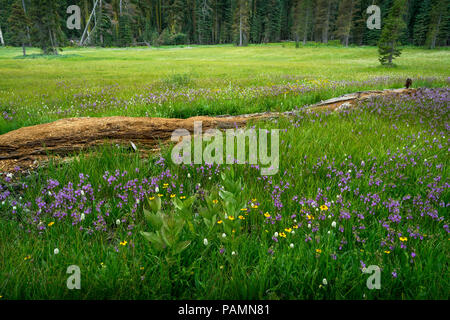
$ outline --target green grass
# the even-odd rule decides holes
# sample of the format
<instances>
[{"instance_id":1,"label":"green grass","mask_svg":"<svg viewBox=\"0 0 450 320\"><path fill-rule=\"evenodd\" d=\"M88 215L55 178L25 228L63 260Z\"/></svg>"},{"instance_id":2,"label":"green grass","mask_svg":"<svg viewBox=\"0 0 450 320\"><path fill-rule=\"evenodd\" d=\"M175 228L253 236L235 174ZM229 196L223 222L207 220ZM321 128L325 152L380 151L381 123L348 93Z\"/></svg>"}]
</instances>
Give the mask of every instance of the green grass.
<instances>
[{"instance_id":1,"label":"green grass","mask_svg":"<svg viewBox=\"0 0 450 320\"><path fill-rule=\"evenodd\" d=\"M406 77L415 78L414 87L446 86L450 61L449 50L428 50L413 48L405 48L403 55L397 60L395 69L380 66L377 59L377 49L372 47L304 47L296 50L293 44L275 45L256 45L245 48L230 46L198 46L186 47L106 49L90 48L86 49L68 48L59 56L39 56L39 51L31 48L29 58L20 58L20 48L0 48L0 112L6 112L11 119L0 118L0 133L35 124L47 122L66 117L123 115L132 116L188 117L197 115L234 114L267 111L284 111L342 94L361 90L403 87ZM147 98L153 95L163 98L153 103ZM190 95L192 99L177 94L194 90ZM299 91L299 86L309 88L309 92ZM337 82L333 87L328 86L329 81Z\"/></svg>"},{"instance_id":2,"label":"green grass","mask_svg":"<svg viewBox=\"0 0 450 320\"><path fill-rule=\"evenodd\" d=\"M292 118L254 124L257 128L280 129L280 169L275 176L262 177L258 169L246 165L200 166L176 166L170 159L170 147L162 147L162 158L132 153L126 148L107 145L75 155L70 163L51 163L28 176L15 174L12 181L0 176L0 296L4 299L449 299L448 233L444 227L450 221L446 208L450 200L448 189L448 92L447 88L423 94L422 99L379 99L355 111L336 114L303 114ZM152 92L207 88L231 89L215 100L180 101L167 112L169 101L151 112L166 116L205 113L240 113L250 110L284 110L360 88L400 87L400 77L422 77L418 84L430 87L447 86L449 52L407 48L395 68L385 69L377 65L375 48L306 47L296 50L290 46L270 45L238 48L232 46L147 49L66 49L67 57L15 59L21 50L8 48L0 50L0 86L7 94L0 99L18 110L17 119L6 121L0 126L4 132L27 123L39 123L58 118L47 108L37 106L70 102L74 93L103 89L116 81L120 85L107 96L130 98L147 85L152 85ZM145 239L140 232L161 231L148 215L159 192L162 196L162 215L177 222L165 231L175 245L160 251L156 242ZM237 88L295 84L297 80L315 88L303 95L293 92L248 99L239 96ZM361 272L361 262L381 267L381 290L369 290L366 285L368 275ZM132 105L126 110L109 105L100 111L84 110L79 115L140 114L146 106ZM66 268L77 264L81 270L81 290L68 290ZM391 76L394 81L333 86L332 81L369 79L374 76ZM190 246L177 255L175 247L187 240ZM264 213L282 218L266 225ZM37 115L28 120L20 112L27 109ZM97 229L100 214L105 222L105 231ZM284 231L287 235L275 242L271 236ZM328 203L326 211L312 206L313 199L318 206ZM395 210L398 206L402 219L395 223ZM284 230L302 223L292 234ZM84 221L77 218L87 209ZM220 195L221 186L230 194ZM62 79L68 87L56 85ZM39 215L39 203L46 203ZM117 178L107 182L118 170ZM21 73L24 85L17 82ZM235 220L225 219L225 212ZM59 185L48 189L57 180ZM194 197L192 206L186 205Z\"/></svg>"}]
</instances>

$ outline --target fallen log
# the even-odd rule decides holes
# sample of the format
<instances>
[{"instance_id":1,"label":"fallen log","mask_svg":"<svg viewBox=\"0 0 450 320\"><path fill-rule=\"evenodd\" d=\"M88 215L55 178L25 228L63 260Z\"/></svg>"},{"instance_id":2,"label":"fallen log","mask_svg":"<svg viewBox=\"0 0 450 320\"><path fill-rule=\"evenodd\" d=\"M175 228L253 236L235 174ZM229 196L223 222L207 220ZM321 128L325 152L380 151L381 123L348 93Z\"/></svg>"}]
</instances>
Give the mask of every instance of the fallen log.
<instances>
[{"instance_id":1,"label":"fallen log","mask_svg":"<svg viewBox=\"0 0 450 320\"><path fill-rule=\"evenodd\" d=\"M377 96L397 94L412 94L415 89L397 89L389 90L358 92L327 100L298 111L292 111L280 113L276 112L271 112L232 116L227 115L212 117L202 116L185 119L154 118L144 117L125 117L117 116L113 117L93 118L88 117L63 119L48 123L22 128L0 135L0 172L12 171L14 167L18 166L22 168L26 166L30 167L47 158L47 154L63 157L73 152L103 144L107 141L116 144L129 144L141 146L148 148L155 148L159 142L168 142L174 130L183 128L192 133L195 121L201 121L203 131L213 128L225 129L245 126L249 120L275 119L284 116L290 116L303 110L312 111L328 110L333 111L353 107L363 100Z\"/></svg>"}]
</instances>

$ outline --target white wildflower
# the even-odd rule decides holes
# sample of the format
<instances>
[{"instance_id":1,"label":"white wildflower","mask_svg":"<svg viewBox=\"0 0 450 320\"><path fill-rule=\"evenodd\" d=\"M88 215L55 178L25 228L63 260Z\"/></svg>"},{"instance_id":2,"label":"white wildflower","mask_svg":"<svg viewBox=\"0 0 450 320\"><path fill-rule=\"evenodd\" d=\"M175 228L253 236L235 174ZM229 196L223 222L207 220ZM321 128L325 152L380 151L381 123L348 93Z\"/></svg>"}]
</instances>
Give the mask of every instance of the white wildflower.
<instances>
[{"instance_id":1,"label":"white wildflower","mask_svg":"<svg viewBox=\"0 0 450 320\"><path fill-rule=\"evenodd\" d=\"M203 240L203 243L206 247L208 244L208 240L206 238Z\"/></svg>"},{"instance_id":2,"label":"white wildflower","mask_svg":"<svg viewBox=\"0 0 450 320\"><path fill-rule=\"evenodd\" d=\"M57 248L54 249L54 253L55 255L59 254L59 249Z\"/></svg>"}]
</instances>

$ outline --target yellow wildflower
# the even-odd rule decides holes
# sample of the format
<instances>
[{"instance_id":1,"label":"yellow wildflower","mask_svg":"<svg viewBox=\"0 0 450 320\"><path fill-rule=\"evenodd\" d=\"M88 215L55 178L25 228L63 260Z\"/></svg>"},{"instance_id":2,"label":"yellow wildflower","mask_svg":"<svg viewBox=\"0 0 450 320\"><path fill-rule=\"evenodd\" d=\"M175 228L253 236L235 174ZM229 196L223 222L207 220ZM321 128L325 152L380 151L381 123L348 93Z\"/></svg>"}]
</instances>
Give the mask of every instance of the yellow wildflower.
<instances>
[{"instance_id":1,"label":"yellow wildflower","mask_svg":"<svg viewBox=\"0 0 450 320\"><path fill-rule=\"evenodd\" d=\"M278 235L281 237L282 237L286 238L286 234L283 232L282 232Z\"/></svg>"},{"instance_id":2,"label":"yellow wildflower","mask_svg":"<svg viewBox=\"0 0 450 320\"><path fill-rule=\"evenodd\" d=\"M218 202L219 201L215 199L211 202L213 202L213 204L217 204Z\"/></svg>"},{"instance_id":3,"label":"yellow wildflower","mask_svg":"<svg viewBox=\"0 0 450 320\"><path fill-rule=\"evenodd\" d=\"M171 194L170 197L170 198L174 198L176 195L175 194Z\"/></svg>"},{"instance_id":4,"label":"yellow wildflower","mask_svg":"<svg viewBox=\"0 0 450 320\"><path fill-rule=\"evenodd\" d=\"M322 211L327 211L328 209L329 208L325 205L321 205L320 208Z\"/></svg>"},{"instance_id":5,"label":"yellow wildflower","mask_svg":"<svg viewBox=\"0 0 450 320\"><path fill-rule=\"evenodd\" d=\"M267 218L270 218L272 216L267 212L263 215Z\"/></svg>"},{"instance_id":6,"label":"yellow wildflower","mask_svg":"<svg viewBox=\"0 0 450 320\"><path fill-rule=\"evenodd\" d=\"M390 251L387 250L383 251L387 254L390 254Z\"/></svg>"},{"instance_id":7,"label":"yellow wildflower","mask_svg":"<svg viewBox=\"0 0 450 320\"><path fill-rule=\"evenodd\" d=\"M241 215L240 214L238 218L242 220L246 219L245 218L245 217Z\"/></svg>"},{"instance_id":8,"label":"yellow wildflower","mask_svg":"<svg viewBox=\"0 0 450 320\"><path fill-rule=\"evenodd\" d=\"M54 223L53 221L49 223L48 225L50 228L53 224L54 226L55 221Z\"/></svg>"},{"instance_id":9,"label":"yellow wildflower","mask_svg":"<svg viewBox=\"0 0 450 320\"><path fill-rule=\"evenodd\" d=\"M294 229L298 229L298 225L294 225L293 227Z\"/></svg>"},{"instance_id":10,"label":"yellow wildflower","mask_svg":"<svg viewBox=\"0 0 450 320\"><path fill-rule=\"evenodd\" d=\"M285 228L285 231L289 233L293 230L290 228Z\"/></svg>"},{"instance_id":11,"label":"yellow wildflower","mask_svg":"<svg viewBox=\"0 0 450 320\"><path fill-rule=\"evenodd\" d=\"M122 242L120 242L120 245L125 246L127 243L127 241L125 240Z\"/></svg>"},{"instance_id":12,"label":"yellow wildflower","mask_svg":"<svg viewBox=\"0 0 450 320\"><path fill-rule=\"evenodd\" d=\"M220 224L224 221L220 220L216 222L218 223L219 224Z\"/></svg>"},{"instance_id":13,"label":"yellow wildflower","mask_svg":"<svg viewBox=\"0 0 450 320\"><path fill-rule=\"evenodd\" d=\"M258 205L253 204L250 206L254 209L257 209L258 207Z\"/></svg>"},{"instance_id":14,"label":"yellow wildflower","mask_svg":"<svg viewBox=\"0 0 450 320\"><path fill-rule=\"evenodd\" d=\"M228 219L232 221L235 219L234 216L229 216Z\"/></svg>"},{"instance_id":15,"label":"yellow wildflower","mask_svg":"<svg viewBox=\"0 0 450 320\"><path fill-rule=\"evenodd\" d=\"M162 194L158 194L158 197L163 197L165 195Z\"/></svg>"},{"instance_id":16,"label":"yellow wildflower","mask_svg":"<svg viewBox=\"0 0 450 320\"><path fill-rule=\"evenodd\" d=\"M182 200L186 199L186 196L180 196L181 201Z\"/></svg>"},{"instance_id":17,"label":"yellow wildflower","mask_svg":"<svg viewBox=\"0 0 450 320\"><path fill-rule=\"evenodd\" d=\"M405 242L407 241L407 237L400 237L400 239L399 237L400 241Z\"/></svg>"},{"instance_id":18,"label":"yellow wildflower","mask_svg":"<svg viewBox=\"0 0 450 320\"><path fill-rule=\"evenodd\" d=\"M317 254L318 253L321 253L323 251L320 249L316 249Z\"/></svg>"},{"instance_id":19,"label":"yellow wildflower","mask_svg":"<svg viewBox=\"0 0 450 320\"><path fill-rule=\"evenodd\" d=\"M155 198L156 197L152 196L150 197L149 198L150 202L151 201L155 199Z\"/></svg>"}]
</instances>

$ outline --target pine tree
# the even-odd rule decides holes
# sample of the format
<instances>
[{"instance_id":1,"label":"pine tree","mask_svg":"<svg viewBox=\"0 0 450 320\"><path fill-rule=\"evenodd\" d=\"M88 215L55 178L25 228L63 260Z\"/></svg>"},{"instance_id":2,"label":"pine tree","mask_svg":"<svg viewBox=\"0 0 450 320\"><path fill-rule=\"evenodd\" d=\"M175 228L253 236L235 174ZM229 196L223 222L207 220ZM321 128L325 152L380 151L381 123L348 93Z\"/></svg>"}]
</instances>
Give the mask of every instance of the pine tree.
<instances>
[{"instance_id":1,"label":"pine tree","mask_svg":"<svg viewBox=\"0 0 450 320\"><path fill-rule=\"evenodd\" d=\"M280 37L281 29L281 4L280 0L267 0L266 15L264 21L265 30L264 31L264 42L274 42L279 41Z\"/></svg>"},{"instance_id":2,"label":"pine tree","mask_svg":"<svg viewBox=\"0 0 450 320\"><path fill-rule=\"evenodd\" d=\"M196 18L197 24L198 44L212 44L212 34L213 14L213 10L211 6L211 0L197 0L197 4L196 9L197 7Z\"/></svg>"},{"instance_id":3,"label":"pine tree","mask_svg":"<svg viewBox=\"0 0 450 320\"><path fill-rule=\"evenodd\" d=\"M350 33L352 26L354 11L355 0L342 0L339 5L338 17L337 19L336 26L337 28L335 33L337 37L341 39L342 43L347 47L349 44Z\"/></svg>"},{"instance_id":4,"label":"pine tree","mask_svg":"<svg viewBox=\"0 0 450 320\"><path fill-rule=\"evenodd\" d=\"M313 23L313 0L296 0L293 6L293 32L295 39L297 48L299 46L299 42L301 39L304 45L305 45L308 39L308 35L311 30L311 27Z\"/></svg>"},{"instance_id":5,"label":"pine tree","mask_svg":"<svg viewBox=\"0 0 450 320\"><path fill-rule=\"evenodd\" d=\"M362 45L367 38L367 31L372 31L367 28L366 22L368 18L367 15L367 4L365 0L354 0L354 12L352 20L350 34L350 38L352 39L352 43L358 45ZM374 41L375 45L378 41Z\"/></svg>"},{"instance_id":6,"label":"pine tree","mask_svg":"<svg viewBox=\"0 0 450 320\"><path fill-rule=\"evenodd\" d=\"M124 47L132 45L133 41L133 37L131 28L130 23L130 19L128 15L124 14L122 14L119 18L119 42L120 46Z\"/></svg>"},{"instance_id":7,"label":"pine tree","mask_svg":"<svg viewBox=\"0 0 450 320\"><path fill-rule=\"evenodd\" d=\"M427 34L429 26L430 21L431 1L429 0L423 0L419 8L418 14L417 14L415 22L413 29L413 38L414 44L421 46L425 44Z\"/></svg>"},{"instance_id":8,"label":"pine tree","mask_svg":"<svg viewBox=\"0 0 450 320\"><path fill-rule=\"evenodd\" d=\"M9 27L11 31L13 41L14 41L22 46L23 54L25 57L26 53L26 42L28 41L28 37L27 28L29 27L30 23L28 16L26 16L24 10L22 6L21 0L16 0L13 4L11 9L11 13L8 19Z\"/></svg>"},{"instance_id":9,"label":"pine tree","mask_svg":"<svg viewBox=\"0 0 450 320\"><path fill-rule=\"evenodd\" d=\"M262 41L263 23L263 17L264 15L266 2L263 0L253 0L253 3L251 17L250 34L251 42L255 43L259 43Z\"/></svg>"},{"instance_id":10,"label":"pine tree","mask_svg":"<svg viewBox=\"0 0 450 320\"><path fill-rule=\"evenodd\" d=\"M44 54L58 54L58 50L62 50L61 46L62 46L64 39L64 34L61 28L63 24L62 20L59 14L60 10L59 5L55 0L31 0L30 16L30 20L32 24L31 33L31 37L34 44L41 48Z\"/></svg>"},{"instance_id":11,"label":"pine tree","mask_svg":"<svg viewBox=\"0 0 450 320\"><path fill-rule=\"evenodd\" d=\"M316 33L316 40L319 40L324 43L327 43L329 39L329 32L331 27L331 23L332 13L336 4L336 0L317 0L316 5L316 19L315 23Z\"/></svg>"},{"instance_id":12,"label":"pine tree","mask_svg":"<svg viewBox=\"0 0 450 320\"><path fill-rule=\"evenodd\" d=\"M234 0L233 31L234 38L238 45L239 46L245 46L248 44L249 38L250 25L249 20L249 0Z\"/></svg>"},{"instance_id":13,"label":"pine tree","mask_svg":"<svg viewBox=\"0 0 450 320\"><path fill-rule=\"evenodd\" d=\"M398 41L406 25L403 19L403 14L406 4L406 0L395 0L389 12L387 19L385 20L378 46L380 56L379 60L381 64L391 66L394 59L402 54L400 50Z\"/></svg>"},{"instance_id":14,"label":"pine tree","mask_svg":"<svg viewBox=\"0 0 450 320\"><path fill-rule=\"evenodd\" d=\"M438 41L438 37L443 26L445 26L448 21L444 20L449 18L448 12L449 8L447 0L432 0L432 8L430 13L431 21L429 28L426 41L426 46L432 49L435 48Z\"/></svg>"}]
</instances>

